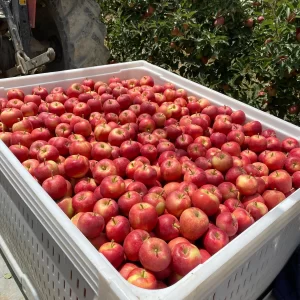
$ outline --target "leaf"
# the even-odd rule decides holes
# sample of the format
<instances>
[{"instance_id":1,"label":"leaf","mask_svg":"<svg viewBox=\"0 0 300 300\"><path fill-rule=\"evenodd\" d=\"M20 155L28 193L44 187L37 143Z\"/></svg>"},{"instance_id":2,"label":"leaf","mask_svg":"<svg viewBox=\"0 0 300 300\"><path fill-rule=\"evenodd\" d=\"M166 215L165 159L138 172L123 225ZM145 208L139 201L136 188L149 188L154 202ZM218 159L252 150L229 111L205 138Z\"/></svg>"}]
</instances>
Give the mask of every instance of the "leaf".
<instances>
[{"instance_id":1,"label":"leaf","mask_svg":"<svg viewBox=\"0 0 300 300\"><path fill-rule=\"evenodd\" d=\"M12 277L13 276L9 273L5 273L7 274L4 274L4 278L7 279L11 279Z\"/></svg>"}]
</instances>

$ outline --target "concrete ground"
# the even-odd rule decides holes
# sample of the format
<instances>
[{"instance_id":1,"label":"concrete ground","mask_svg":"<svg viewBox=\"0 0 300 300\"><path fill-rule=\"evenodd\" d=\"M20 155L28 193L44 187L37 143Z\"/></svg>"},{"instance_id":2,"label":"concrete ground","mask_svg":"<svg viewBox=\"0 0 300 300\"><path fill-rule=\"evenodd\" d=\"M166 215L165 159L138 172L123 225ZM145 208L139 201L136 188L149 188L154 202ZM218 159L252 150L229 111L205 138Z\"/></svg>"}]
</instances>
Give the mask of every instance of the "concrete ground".
<instances>
[{"instance_id":1,"label":"concrete ground","mask_svg":"<svg viewBox=\"0 0 300 300\"><path fill-rule=\"evenodd\" d=\"M26 300L26 299L22 293L17 283L19 281L16 281L14 277L11 269L9 268L7 263L0 249L0 300Z\"/></svg>"}]
</instances>

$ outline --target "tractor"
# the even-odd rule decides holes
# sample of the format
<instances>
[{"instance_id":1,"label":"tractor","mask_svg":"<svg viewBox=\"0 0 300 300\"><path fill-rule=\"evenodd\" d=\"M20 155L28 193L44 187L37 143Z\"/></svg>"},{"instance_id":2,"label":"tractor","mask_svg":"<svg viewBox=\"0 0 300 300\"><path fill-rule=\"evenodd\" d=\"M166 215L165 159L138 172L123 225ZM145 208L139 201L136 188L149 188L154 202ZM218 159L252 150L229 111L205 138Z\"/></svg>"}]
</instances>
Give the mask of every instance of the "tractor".
<instances>
[{"instance_id":1,"label":"tractor","mask_svg":"<svg viewBox=\"0 0 300 300\"><path fill-rule=\"evenodd\" d=\"M100 9L98 3L94 0L0 0L0 78L4 78L45 72L49 72L107 64L106 63L109 56L109 52L104 44L104 40L106 33L105 26L99 21Z\"/></svg>"}]
</instances>

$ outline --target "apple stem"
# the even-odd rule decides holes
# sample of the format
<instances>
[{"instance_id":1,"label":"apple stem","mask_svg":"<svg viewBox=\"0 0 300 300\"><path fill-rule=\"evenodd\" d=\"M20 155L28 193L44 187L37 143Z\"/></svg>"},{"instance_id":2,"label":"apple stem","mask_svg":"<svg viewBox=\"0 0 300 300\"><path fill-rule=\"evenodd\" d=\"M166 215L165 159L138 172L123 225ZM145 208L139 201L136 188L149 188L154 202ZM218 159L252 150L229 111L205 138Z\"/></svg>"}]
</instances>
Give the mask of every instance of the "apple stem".
<instances>
[{"instance_id":1,"label":"apple stem","mask_svg":"<svg viewBox=\"0 0 300 300\"><path fill-rule=\"evenodd\" d=\"M111 243L111 244L112 249L115 244L114 240L112 238Z\"/></svg>"},{"instance_id":2,"label":"apple stem","mask_svg":"<svg viewBox=\"0 0 300 300\"><path fill-rule=\"evenodd\" d=\"M116 224L116 222L114 217L112 217L111 219L113 222L115 226Z\"/></svg>"}]
</instances>

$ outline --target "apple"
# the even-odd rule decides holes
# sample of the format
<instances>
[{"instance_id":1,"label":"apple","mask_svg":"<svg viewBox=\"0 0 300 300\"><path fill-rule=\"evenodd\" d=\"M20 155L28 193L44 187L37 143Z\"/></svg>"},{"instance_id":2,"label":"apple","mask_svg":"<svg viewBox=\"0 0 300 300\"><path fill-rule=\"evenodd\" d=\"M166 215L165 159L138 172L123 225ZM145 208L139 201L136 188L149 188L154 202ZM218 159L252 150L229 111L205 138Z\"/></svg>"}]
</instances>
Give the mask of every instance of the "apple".
<instances>
[{"instance_id":1,"label":"apple","mask_svg":"<svg viewBox=\"0 0 300 300\"><path fill-rule=\"evenodd\" d=\"M285 139L282 142L282 150L286 152L290 152L292 149L297 148L299 147L299 143L295 138L289 137Z\"/></svg>"},{"instance_id":2,"label":"apple","mask_svg":"<svg viewBox=\"0 0 300 300\"><path fill-rule=\"evenodd\" d=\"M135 204L134 204L131 208L129 212L129 221L133 229L141 229L150 232L155 228L157 222L158 216L155 208L150 204L143 202Z\"/></svg>"},{"instance_id":3,"label":"apple","mask_svg":"<svg viewBox=\"0 0 300 300\"><path fill-rule=\"evenodd\" d=\"M184 133L178 137L175 142L175 146L180 149L187 150L187 148L193 141L194 140L193 137L187 134Z\"/></svg>"},{"instance_id":4,"label":"apple","mask_svg":"<svg viewBox=\"0 0 300 300\"><path fill-rule=\"evenodd\" d=\"M127 280L130 272L134 269L138 268L139 267L135 264L131 263L126 263L119 268L119 272L122 277Z\"/></svg>"},{"instance_id":5,"label":"apple","mask_svg":"<svg viewBox=\"0 0 300 300\"><path fill-rule=\"evenodd\" d=\"M231 198L237 198L238 196L238 192L239 192L237 188L233 183L229 182L222 182L218 187L218 189L222 196L222 199L223 201Z\"/></svg>"},{"instance_id":6,"label":"apple","mask_svg":"<svg viewBox=\"0 0 300 300\"><path fill-rule=\"evenodd\" d=\"M232 198L230 198L224 201L224 206L226 206L229 210L232 213L235 209L240 208L244 208L244 206L238 199Z\"/></svg>"},{"instance_id":7,"label":"apple","mask_svg":"<svg viewBox=\"0 0 300 300\"><path fill-rule=\"evenodd\" d=\"M250 136L257 134L261 134L262 132L262 126L260 122L258 121L250 121L243 126L244 132L245 135Z\"/></svg>"},{"instance_id":8,"label":"apple","mask_svg":"<svg viewBox=\"0 0 300 300\"><path fill-rule=\"evenodd\" d=\"M283 169L285 162L287 158L285 154L283 152L277 151L271 151L267 153L266 153L264 157L262 162L268 167L270 171L274 171L279 169Z\"/></svg>"},{"instance_id":9,"label":"apple","mask_svg":"<svg viewBox=\"0 0 300 300\"><path fill-rule=\"evenodd\" d=\"M148 190L146 186L143 183L139 182L134 182L134 181L127 186L127 191L135 191L141 195L141 197L143 197L147 194Z\"/></svg>"},{"instance_id":10,"label":"apple","mask_svg":"<svg viewBox=\"0 0 300 300\"><path fill-rule=\"evenodd\" d=\"M169 182L171 181L175 181L179 180L182 176L182 169L181 165L178 160L174 159L167 159L163 161L160 166L161 170L161 176L164 180Z\"/></svg>"},{"instance_id":11,"label":"apple","mask_svg":"<svg viewBox=\"0 0 300 300\"><path fill-rule=\"evenodd\" d=\"M286 193L288 193L292 188L292 179L290 175L284 170L279 170L272 172L269 176L268 184L268 188L280 191L285 194Z\"/></svg>"},{"instance_id":12,"label":"apple","mask_svg":"<svg viewBox=\"0 0 300 300\"><path fill-rule=\"evenodd\" d=\"M267 148L265 149L272 151L281 151L282 149L282 144L280 140L277 138L272 136L267 138L266 137L267 143Z\"/></svg>"},{"instance_id":13,"label":"apple","mask_svg":"<svg viewBox=\"0 0 300 300\"><path fill-rule=\"evenodd\" d=\"M188 242L182 242L175 245L172 251L172 268L175 273L181 276L185 276L187 274L200 264L203 263L202 257L198 248L194 245Z\"/></svg>"},{"instance_id":14,"label":"apple","mask_svg":"<svg viewBox=\"0 0 300 300\"><path fill-rule=\"evenodd\" d=\"M236 180L238 176L243 174L247 174L247 173L244 168L240 167L231 167L226 173L225 177L225 181L230 182L234 184L236 183Z\"/></svg>"},{"instance_id":15,"label":"apple","mask_svg":"<svg viewBox=\"0 0 300 300\"><path fill-rule=\"evenodd\" d=\"M250 196L245 196L242 198L242 202L245 208L246 208L249 203L256 202L265 203L264 199L263 198L259 193L256 193Z\"/></svg>"},{"instance_id":16,"label":"apple","mask_svg":"<svg viewBox=\"0 0 300 300\"><path fill-rule=\"evenodd\" d=\"M211 169L212 165L211 164L211 160L204 157L198 157L195 161L196 166L201 169L204 170Z\"/></svg>"},{"instance_id":17,"label":"apple","mask_svg":"<svg viewBox=\"0 0 300 300\"><path fill-rule=\"evenodd\" d=\"M0 118L1 116L1 122L10 128L16 123L23 119L23 115L20 109L14 108L4 108L1 113Z\"/></svg>"},{"instance_id":18,"label":"apple","mask_svg":"<svg viewBox=\"0 0 300 300\"><path fill-rule=\"evenodd\" d=\"M12 145L9 147L10 151L14 154L21 163L25 161L29 158L29 149L26 147L20 144L16 144L18 145Z\"/></svg>"},{"instance_id":19,"label":"apple","mask_svg":"<svg viewBox=\"0 0 300 300\"><path fill-rule=\"evenodd\" d=\"M136 286L146 289L156 289L157 287L157 281L154 275L150 272L142 268L135 268L129 273L127 281Z\"/></svg>"},{"instance_id":20,"label":"apple","mask_svg":"<svg viewBox=\"0 0 300 300\"><path fill-rule=\"evenodd\" d=\"M39 140L43 140L48 141L52 136L49 130L50 129L48 129L41 127L39 128L35 128L31 133L31 137L33 141Z\"/></svg>"},{"instance_id":21,"label":"apple","mask_svg":"<svg viewBox=\"0 0 300 300\"><path fill-rule=\"evenodd\" d=\"M190 198L185 192L181 192L181 191L176 190L166 195L168 196L166 198L165 206L168 212L176 217L180 217L183 211L184 211L188 208L190 208L192 203Z\"/></svg>"},{"instance_id":22,"label":"apple","mask_svg":"<svg viewBox=\"0 0 300 300\"><path fill-rule=\"evenodd\" d=\"M112 175L117 175L117 169L112 160L108 159L103 159L96 163L96 164L93 169L92 172L93 177L98 184L101 184L102 180L106 177Z\"/></svg>"},{"instance_id":23,"label":"apple","mask_svg":"<svg viewBox=\"0 0 300 300\"><path fill-rule=\"evenodd\" d=\"M235 216L232 213L228 212L223 212L219 214L216 219L216 226L222 230L230 237L230 236L234 236L237 233L238 229L238 223Z\"/></svg>"},{"instance_id":24,"label":"apple","mask_svg":"<svg viewBox=\"0 0 300 300\"><path fill-rule=\"evenodd\" d=\"M163 214L165 210L165 200L161 195L154 193L148 193L143 197L142 201L146 203L148 203L155 207L156 210L158 215L159 216Z\"/></svg>"},{"instance_id":25,"label":"apple","mask_svg":"<svg viewBox=\"0 0 300 300\"><path fill-rule=\"evenodd\" d=\"M70 197L64 197L58 202L57 203L57 204L64 213L71 219L74 215L74 210L72 204L72 198Z\"/></svg>"},{"instance_id":26,"label":"apple","mask_svg":"<svg viewBox=\"0 0 300 300\"><path fill-rule=\"evenodd\" d=\"M88 173L89 169L89 162L87 157L78 154L76 155L72 155L66 158L64 165L66 175L72 178L81 178L85 176Z\"/></svg>"},{"instance_id":27,"label":"apple","mask_svg":"<svg viewBox=\"0 0 300 300\"><path fill-rule=\"evenodd\" d=\"M225 172L230 169L233 165L233 161L232 156L225 152L221 151L220 151L213 156L211 160L213 169L214 168L221 172Z\"/></svg>"},{"instance_id":28,"label":"apple","mask_svg":"<svg viewBox=\"0 0 300 300\"><path fill-rule=\"evenodd\" d=\"M75 184L74 189L74 193L76 194L82 191L90 191L94 192L97 187L97 185L94 179L92 178L86 177L81 179Z\"/></svg>"},{"instance_id":29,"label":"apple","mask_svg":"<svg viewBox=\"0 0 300 300\"><path fill-rule=\"evenodd\" d=\"M285 169L291 174L297 171L300 171L300 157L295 156L291 155L293 156L288 156L285 162Z\"/></svg>"},{"instance_id":30,"label":"apple","mask_svg":"<svg viewBox=\"0 0 300 300\"><path fill-rule=\"evenodd\" d=\"M253 203L249 203L246 207L246 209L254 219L256 221L266 214L268 212L268 208L267 207L264 203L258 202L251 202Z\"/></svg>"},{"instance_id":31,"label":"apple","mask_svg":"<svg viewBox=\"0 0 300 300\"><path fill-rule=\"evenodd\" d=\"M113 216L106 224L105 230L107 237L109 240L113 240L118 243L123 243L124 240L129 233L130 231L130 225L128 220L126 217L119 215L115 216Z\"/></svg>"},{"instance_id":32,"label":"apple","mask_svg":"<svg viewBox=\"0 0 300 300\"><path fill-rule=\"evenodd\" d=\"M57 163L53 161L49 160L41 163L34 169L33 174L36 179L41 183L48 178L59 174L59 171Z\"/></svg>"},{"instance_id":33,"label":"apple","mask_svg":"<svg viewBox=\"0 0 300 300\"><path fill-rule=\"evenodd\" d=\"M28 159L24 161L23 160L22 164L33 177L34 175L34 171L39 165L39 161L35 159ZM22 147L24 147L23 145Z\"/></svg>"},{"instance_id":34,"label":"apple","mask_svg":"<svg viewBox=\"0 0 300 300\"><path fill-rule=\"evenodd\" d=\"M165 241L169 241L179 236L180 234L180 224L178 220L174 215L169 214L165 214L158 217L158 221L155 229L155 233L157 237L162 239Z\"/></svg>"},{"instance_id":35,"label":"apple","mask_svg":"<svg viewBox=\"0 0 300 300\"><path fill-rule=\"evenodd\" d=\"M12 133L10 132L0 132L0 141L1 139L3 143L8 147L11 145L11 137Z\"/></svg>"},{"instance_id":36,"label":"apple","mask_svg":"<svg viewBox=\"0 0 300 300\"><path fill-rule=\"evenodd\" d=\"M44 189L49 195L54 200L58 200L63 197L64 197L67 191L67 184L65 178L60 175L56 175L48 178L44 181L43 182L42 186Z\"/></svg>"},{"instance_id":37,"label":"apple","mask_svg":"<svg viewBox=\"0 0 300 300\"><path fill-rule=\"evenodd\" d=\"M98 214L91 212L84 212L79 218L77 223L77 227L88 239L92 239L95 238L100 235L104 228L104 220L102 216Z\"/></svg>"},{"instance_id":38,"label":"apple","mask_svg":"<svg viewBox=\"0 0 300 300\"><path fill-rule=\"evenodd\" d=\"M124 251L123 247L119 244L113 241L105 243L99 248L99 252L117 269L123 263L124 259Z\"/></svg>"},{"instance_id":39,"label":"apple","mask_svg":"<svg viewBox=\"0 0 300 300\"><path fill-rule=\"evenodd\" d=\"M33 129L32 123L28 119L24 119L20 121L13 124L12 128L12 132L21 131L25 131L31 133ZM2 122L2 129L5 129L2 131L7 131L4 124Z\"/></svg>"},{"instance_id":40,"label":"apple","mask_svg":"<svg viewBox=\"0 0 300 300\"><path fill-rule=\"evenodd\" d=\"M93 212L98 214L102 216L104 219L106 225L111 219L111 218L117 216L119 211L119 208L117 203L115 200L108 198L103 198L103 197L95 203L92 210ZM94 193L95 198L98 199L95 195Z\"/></svg>"},{"instance_id":41,"label":"apple","mask_svg":"<svg viewBox=\"0 0 300 300\"><path fill-rule=\"evenodd\" d=\"M233 212L232 214L236 217L238 224L238 233L241 233L254 223L254 219L253 218L249 213L248 211L242 208L236 208Z\"/></svg>"},{"instance_id":42,"label":"apple","mask_svg":"<svg viewBox=\"0 0 300 300\"><path fill-rule=\"evenodd\" d=\"M239 130L233 130L229 132L227 136L227 141L231 142L235 142L239 144L241 146L242 146L245 140L245 136L243 132Z\"/></svg>"},{"instance_id":43,"label":"apple","mask_svg":"<svg viewBox=\"0 0 300 300\"><path fill-rule=\"evenodd\" d=\"M297 171L293 173L292 178L292 183L294 188L297 189L300 187L300 171Z\"/></svg>"},{"instance_id":44,"label":"apple","mask_svg":"<svg viewBox=\"0 0 300 300\"><path fill-rule=\"evenodd\" d=\"M190 207L183 211L181 215L180 216L180 231L183 237L187 238L189 240L196 240L202 236L206 231L208 229L209 221L207 216L203 211L196 207Z\"/></svg>"},{"instance_id":45,"label":"apple","mask_svg":"<svg viewBox=\"0 0 300 300\"><path fill-rule=\"evenodd\" d=\"M76 213L81 212L89 212L93 211L93 208L97 200L92 191L83 191L78 193L72 198L72 205Z\"/></svg>"},{"instance_id":46,"label":"apple","mask_svg":"<svg viewBox=\"0 0 300 300\"><path fill-rule=\"evenodd\" d=\"M211 143L213 147L221 148L222 145L227 142L227 138L225 134L220 132L215 132L211 134L210 139Z\"/></svg>"},{"instance_id":47,"label":"apple","mask_svg":"<svg viewBox=\"0 0 300 300\"><path fill-rule=\"evenodd\" d=\"M37 159L41 162L47 160L51 160L56 161L59 157L59 152L56 147L55 147L51 145L43 145L45 146L41 146L38 153L37 154Z\"/></svg>"},{"instance_id":48,"label":"apple","mask_svg":"<svg viewBox=\"0 0 300 300\"><path fill-rule=\"evenodd\" d=\"M104 178L103 179L100 184L100 191L103 197L107 198L118 199L125 191L125 185L124 181L120 176L116 175L111 175Z\"/></svg>"},{"instance_id":49,"label":"apple","mask_svg":"<svg viewBox=\"0 0 300 300\"><path fill-rule=\"evenodd\" d=\"M223 174L219 171L215 169L209 169L205 171L206 176L208 185L209 184L216 185L216 186L224 182L224 178Z\"/></svg>"},{"instance_id":50,"label":"apple","mask_svg":"<svg viewBox=\"0 0 300 300\"><path fill-rule=\"evenodd\" d=\"M154 237L150 237L142 243L139 252L139 259L143 267L151 271L155 272L159 272L167 268L170 264L172 259L170 250L166 242L159 238Z\"/></svg>"},{"instance_id":51,"label":"apple","mask_svg":"<svg viewBox=\"0 0 300 300\"><path fill-rule=\"evenodd\" d=\"M254 194L257 192L258 184L256 178L250 175L247 175L243 174L239 176L238 176L236 180L236 186L238 190L242 195L249 196Z\"/></svg>"},{"instance_id":52,"label":"apple","mask_svg":"<svg viewBox=\"0 0 300 300\"><path fill-rule=\"evenodd\" d=\"M207 216L211 216L218 212L220 202L219 201L218 197L207 190L202 188L197 190L192 194L192 198L191 196L193 206L198 208L202 210Z\"/></svg>"}]
</instances>

